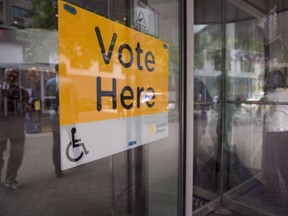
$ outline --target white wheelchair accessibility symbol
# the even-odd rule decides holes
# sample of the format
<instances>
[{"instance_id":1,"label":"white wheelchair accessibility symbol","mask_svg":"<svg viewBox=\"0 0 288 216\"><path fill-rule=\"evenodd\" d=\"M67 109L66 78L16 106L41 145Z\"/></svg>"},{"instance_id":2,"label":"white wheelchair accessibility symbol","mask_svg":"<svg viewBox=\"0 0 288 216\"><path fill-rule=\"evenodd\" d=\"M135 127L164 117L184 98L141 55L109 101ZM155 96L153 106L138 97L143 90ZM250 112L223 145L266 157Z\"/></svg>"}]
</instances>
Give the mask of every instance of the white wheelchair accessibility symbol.
<instances>
[{"instance_id":1,"label":"white wheelchair accessibility symbol","mask_svg":"<svg viewBox=\"0 0 288 216\"><path fill-rule=\"evenodd\" d=\"M86 148L84 144L85 143L80 143L81 141L81 139L75 139L76 129L74 126L71 130L71 133L72 141L70 141L66 148L66 155L69 161L70 160L72 162L76 162L80 160L84 155L85 154L86 156L89 152ZM70 155L70 151L71 147L73 149L77 148L78 152L77 150L76 157L73 153L73 156ZM74 150L73 152L75 152Z\"/></svg>"}]
</instances>

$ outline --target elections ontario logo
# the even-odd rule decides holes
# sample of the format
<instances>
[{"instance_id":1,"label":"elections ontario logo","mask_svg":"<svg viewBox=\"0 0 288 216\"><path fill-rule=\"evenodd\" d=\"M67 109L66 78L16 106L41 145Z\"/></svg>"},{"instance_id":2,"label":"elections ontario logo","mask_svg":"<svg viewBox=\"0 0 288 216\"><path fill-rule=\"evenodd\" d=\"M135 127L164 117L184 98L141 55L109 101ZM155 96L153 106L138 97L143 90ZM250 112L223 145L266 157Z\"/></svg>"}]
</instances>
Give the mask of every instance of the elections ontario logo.
<instances>
[{"instance_id":1,"label":"elections ontario logo","mask_svg":"<svg viewBox=\"0 0 288 216\"><path fill-rule=\"evenodd\" d=\"M168 123L155 123L157 124L152 124L148 126L149 128L149 133L150 137L160 136L163 135L167 135L168 133Z\"/></svg>"}]
</instances>

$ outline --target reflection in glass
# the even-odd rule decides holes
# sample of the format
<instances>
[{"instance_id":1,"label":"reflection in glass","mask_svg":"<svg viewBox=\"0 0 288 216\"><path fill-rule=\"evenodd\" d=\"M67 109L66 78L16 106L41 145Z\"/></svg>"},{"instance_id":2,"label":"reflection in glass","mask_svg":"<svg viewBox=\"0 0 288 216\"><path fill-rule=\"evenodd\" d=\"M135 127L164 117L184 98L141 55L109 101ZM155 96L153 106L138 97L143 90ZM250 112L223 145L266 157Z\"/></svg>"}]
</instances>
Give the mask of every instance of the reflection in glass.
<instances>
[{"instance_id":1,"label":"reflection in glass","mask_svg":"<svg viewBox=\"0 0 288 216\"><path fill-rule=\"evenodd\" d=\"M222 44L221 11L221 1L208 1L204 3L203 1L195 1L195 7L194 44L195 48L194 57L195 66L194 87L194 158L193 181L194 186L193 190L193 209L196 210L211 201L219 197L220 189L220 166L221 150L220 146L221 126L221 95L222 57L222 52L221 48ZM208 13L203 13L203 10L210 12Z\"/></svg>"},{"instance_id":2,"label":"reflection in glass","mask_svg":"<svg viewBox=\"0 0 288 216\"><path fill-rule=\"evenodd\" d=\"M286 169L287 165L284 156L287 152L285 141L287 137L286 119L287 115L287 63L288 35L287 31L288 1L284 0L238 1L222 1L224 5L217 1L200 1L195 1L195 23L194 30L195 51L194 60L195 64L194 99L194 210L199 208L220 194L224 193L223 200L233 204L233 208L241 212L243 204L253 214L260 214L264 212L275 215L287 215L287 208L285 204L288 198ZM225 68L224 74L225 80L221 81L222 75L221 68ZM225 9L225 17L220 13L223 5ZM218 165L223 170L222 175L217 171ZM225 32L225 38L220 32ZM219 143L224 143L221 149ZM225 55L225 62L221 61ZM221 41L225 43L222 48ZM224 110L222 118L220 114ZM214 127L213 131L208 129ZM213 153L217 152L215 157Z\"/></svg>"},{"instance_id":3,"label":"reflection in glass","mask_svg":"<svg viewBox=\"0 0 288 216\"><path fill-rule=\"evenodd\" d=\"M263 1L254 7L247 9L247 2L240 1L244 4L227 3L227 12L226 28L227 36L226 45L227 49L226 60L227 75L226 80L226 85L225 140L224 152L228 152L224 165L226 198L248 205L261 211L270 213L274 215L286 215L288 210L286 205L287 195L287 176L286 172L287 166L285 155L287 151L285 143L287 142L287 90L287 31L288 1Z\"/></svg>"},{"instance_id":4,"label":"reflection in glass","mask_svg":"<svg viewBox=\"0 0 288 216\"><path fill-rule=\"evenodd\" d=\"M24 129L24 118L28 115L30 111L29 100L29 95L27 90L19 85L19 71L15 68L6 68L3 74L3 81L0 85L0 157L0 177L4 164L3 152L7 149L8 140L10 144L10 151L5 178L5 182L4 186L8 188L17 189L23 187L21 183L17 181L17 175L23 159L25 138Z\"/></svg>"},{"instance_id":5,"label":"reflection in glass","mask_svg":"<svg viewBox=\"0 0 288 216\"><path fill-rule=\"evenodd\" d=\"M47 93L48 98L46 103L49 110L49 116L50 122L53 138L53 149L52 153L53 163L54 164L56 177L62 177L63 174L61 168L60 146L60 138L59 117L59 85L58 78L59 80L58 73L58 65L55 66L55 71L56 73L49 79L47 81L45 85L46 95Z\"/></svg>"},{"instance_id":6,"label":"reflection in glass","mask_svg":"<svg viewBox=\"0 0 288 216\"><path fill-rule=\"evenodd\" d=\"M91 163L61 172L59 168L59 121L57 71L55 67L58 63L58 1L54 0L10 1L6 0L0 2L0 7L7 9L13 5L22 9L13 9L14 13L4 19L0 16L0 45L0 83L3 83L3 75L6 68L15 67L19 72L19 85L26 89L29 94L29 110L23 117L23 124L17 124L22 129L12 134L17 137L18 132L25 136L24 149L23 160L16 180L25 185L20 191L16 192L1 186L0 191L1 200L0 205L1 212L13 215L119 215L176 215L179 211L179 153L180 149L179 136L179 85L180 69L179 26L178 1L145 1L145 3L159 12L159 39L169 44L169 64L164 65L169 67L169 86L166 92L157 92L157 97L163 97L163 108L168 112L169 137L146 145L95 161ZM81 0L66 0L71 3L127 26L132 26L134 19L133 15L134 1L126 0L117 1ZM95 100L84 96L91 89L87 84L87 88L77 89L77 101L85 111L81 114L90 113L96 109ZM71 66L84 72L91 66L91 62L81 61L81 48L76 38L70 35L74 40L75 50L70 51L75 55ZM111 62L110 67L98 66L99 70L106 73L109 78L117 71L125 83L126 74L121 71L119 63ZM6 163L9 156L10 144L5 140L7 147L3 154ZM69 102L65 101L66 116L70 114L69 110L75 108ZM94 61L95 47L85 47ZM2 168L2 181L5 181L6 166ZM67 71L67 79L72 76L68 66ZM140 127L142 123L138 122L130 128ZM125 117L123 113L117 113L120 120ZM12 196L17 198L17 202L11 202ZM2 134L2 121L0 121L0 133ZM111 105L111 100L104 104ZM5 130L4 137L9 134ZM71 22L71 28L75 27ZM110 138L115 134L109 134ZM141 49L145 48L143 43ZM169 97L169 102L167 107L167 101ZM11 25L16 28L11 29Z\"/></svg>"}]
</instances>

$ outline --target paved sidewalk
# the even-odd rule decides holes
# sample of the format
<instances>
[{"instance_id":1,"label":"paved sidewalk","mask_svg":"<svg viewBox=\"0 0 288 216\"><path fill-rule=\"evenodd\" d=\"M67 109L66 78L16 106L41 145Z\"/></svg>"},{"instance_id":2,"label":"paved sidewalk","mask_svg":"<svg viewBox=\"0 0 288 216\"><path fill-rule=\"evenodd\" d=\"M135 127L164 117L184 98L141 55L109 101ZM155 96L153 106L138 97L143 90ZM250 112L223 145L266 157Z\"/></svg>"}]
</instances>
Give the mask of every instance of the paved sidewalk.
<instances>
[{"instance_id":1,"label":"paved sidewalk","mask_svg":"<svg viewBox=\"0 0 288 216\"><path fill-rule=\"evenodd\" d=\"M40 133L42 134L27 135L24 158L17 180L25 185L24 188L17 190L6 188L2 185L0 188L0 216L62 216L101 215L99 216L111 215L110 210L113 204L112 192L111 190L112 186L111 177L112 173L110 167L109 159L100 160L96 163L92 163L79 168L75 168L64 173L64 177L60 178L55 178L54 168L52 160L52 137L51 133ZM7 160L9 148L4 153L5 163ZM5 177L5 168L2 175ZM117 181L121 181L120 177Z\"/></svg>"}]
</instances>

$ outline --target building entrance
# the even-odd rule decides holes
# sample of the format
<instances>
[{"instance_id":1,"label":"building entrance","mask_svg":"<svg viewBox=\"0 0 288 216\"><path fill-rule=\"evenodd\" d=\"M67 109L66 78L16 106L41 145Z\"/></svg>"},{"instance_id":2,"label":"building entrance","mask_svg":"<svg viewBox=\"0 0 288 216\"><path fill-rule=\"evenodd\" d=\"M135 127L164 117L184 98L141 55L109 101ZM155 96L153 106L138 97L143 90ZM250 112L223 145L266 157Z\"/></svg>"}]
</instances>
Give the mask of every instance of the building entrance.
<instances>
[{"instance_id":1,"label":"building entrance","mask_svg":"<svg viewBox=\"0 0 288 216\"><path fill-rule=\"evenodd\" d=\"M288 93L287 89L288 41L287 21L288 15L288 0L282 0L269 1L265 0L254 1L246 0L237 1L232 0L226 1L218 0L208 1L196 0L194 5L194 146L193 191L193 207L194 215L206 213L221 205L246 215L286 215L288 210L285 204L288 198L287 187L286 160L284 156L288 150L285 144L288 128Z\"/></svg>"}]
</instances>

